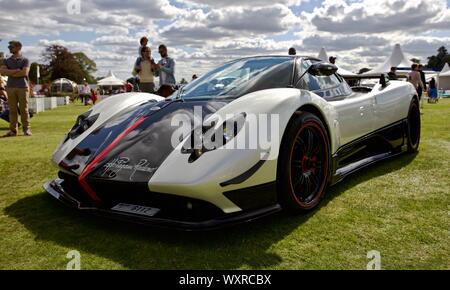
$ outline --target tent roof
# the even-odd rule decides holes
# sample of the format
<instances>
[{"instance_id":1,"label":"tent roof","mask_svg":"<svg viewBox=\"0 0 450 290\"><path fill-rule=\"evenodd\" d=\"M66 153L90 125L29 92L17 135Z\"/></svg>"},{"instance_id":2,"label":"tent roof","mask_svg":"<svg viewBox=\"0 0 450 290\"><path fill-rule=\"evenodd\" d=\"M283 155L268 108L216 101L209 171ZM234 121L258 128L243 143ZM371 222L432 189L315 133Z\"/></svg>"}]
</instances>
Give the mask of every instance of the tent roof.
<instances>
[{"instance_id":1,"label":"tent roof","mask_svg":"<svg viewBox=\"0 0 450 290\"><path fill-rule=\"evenodd\" d=\"M443 68L441 72L442 73L444 73L450 71L450 67L448 63L446 63Z\"/></svg>"},{"instance_id":2,"label":"tent roof","mask_svg":"<svg viewBox=\"0 0 450 290\"><path fill-rule=\"evenodd\" d=\"M349 76L356 76L358 75L354 73L344 69L338 66L338 74L344 77ZM320 60L328 62L329 61L329 57L327 52L325 48L322 48L319 53L318 57Z\"/></svg>"},{"instance_id":3,"label":"tent roof","mask_svg":"<svg viewBox=\"0 0 450 290\"><path fill-rule=\"evenodd\" d=\"M97 85L100 86L119 86L125 84L125 81L122 80L118 78L114 75L112 71L109 71L108 76L103 79L99 81Z\"/></svg>"},{"instance_id":4,"label":"tent roof","mask_svg":"<svg viewBox=\"0 0 450 290\"><path fill-rule=\"evenodd\" d=\"M439 74L439 77L449 77L450 75L450 70Z\"/></svg>"},{"instance_id":5,"label":"tent roof","mask_svg":"<svg viewBox=\"0 0 450 290\"><path fill-rule=\"evenodd\" d=\"M373 75L379 75L384 73L388 73L390 71L391 67L404 68L410 69L413 63L409 60L408 60L404 54L400 45L401 44L396 44L392 53L386 60L386 61L381 64L369 72L363 74L364 76Z\"/></svg>"},{"instance_id":6,"label":"tent roof","mask_svg":"<svg viewBox=\"0 0 450 290\"><path fill-rule=\"evenodd\" d=\"M323 46L319 53L318 58L323 61L327 61L327 62L329 61L329 57L327 53L327 52Z\"/></svg>"},{"instance_id":7,"label":"tent roof","mask_svg":"<svg viewBox=\"0 0 450 290\"><path fill-rule=\"evenodd\" d=\"M52 84L62 85L63 84L67 83L73 86L74 86L78 85L74 82L68 79L64 78L59 78L61 79L57 79L52 82Z\"/></svg>"}]
</instances>

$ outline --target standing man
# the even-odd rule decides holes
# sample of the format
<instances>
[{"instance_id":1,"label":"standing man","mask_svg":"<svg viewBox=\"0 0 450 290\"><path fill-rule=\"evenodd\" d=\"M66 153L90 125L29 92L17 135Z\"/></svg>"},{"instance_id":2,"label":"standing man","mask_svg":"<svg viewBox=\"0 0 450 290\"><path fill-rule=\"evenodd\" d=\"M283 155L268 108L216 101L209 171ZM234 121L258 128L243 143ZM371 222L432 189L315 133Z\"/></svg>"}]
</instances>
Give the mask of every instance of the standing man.
<instances>
[{"instance_id":1,"label":"standing man","mask_svg":"<svg viewBox=\"0 0 450 290\"><path fill-rule=\"evenodd\" d=\"M7 89L9 109L10 109L10 131L3 137L12 137L17 136L18 119L19 111L20 110L21 119L23 127L24 136L32 136L29 119L28 101L29 95L29 82L28 78L29 70L29 60L21 55L22 44L17 41L10 41L8 48L12 56L4 61L0 66L0 73L4 75L8 76Z\"/></svg>"},{"instance_id":2,"label":"standing man","mask_svg":"<svg viewBox=\"0 0 450 290\"><path fill-rule=\"evenodd\" d=\"M423 71L423 65L421 64L418 65L418 70L420 74L422 83L423 85L423 87L421 87L422 94L424 93L422 92L427 92L427 86L425 73ZM421 108L423 108L423 100L421 103Z\"/></svg>"},{"instance_id":3,"label":"standing man","mask_svg":"<svg viewBox=\"0 0 450 290\"><path fill-rule=\"evenodd\" d=\"M82 86L80 91L80 95L82 103L87 106L89 102L89 99L91 95L91 90L86 80L85 80Z\"/></svg>"},{"instance_id":4,"label":"standing man","mask_svg":"<svg viewBox=\"0 0 450 290\"><path fill-rule=\"evenodd\" d=\"M159 55L160 53L162 59L158 62L157 69L159 69L160 81L160 85L176 85L175 74L175 61L171 58L168 55L168 51L167 47L163 44L159 46Z\"/></svg>"},{"instance_id":5,"label":"standing man","mask_svg":"<svg viewBox=\"0 0 450 290\"><path fill-rule=\"evenodd\" d=\"M423 71L423 65L421 64L418 65L418 70L421 76L421 79L424 86L422 89L425 91L427 91L426 76L424 72Z\"/></svg>"},{"instance_id":6,"label":"standing man","mask_svg":"<svg viewBox=\"0 0 450 290\"><path fill-rule=\"evenodd\" d=\"M422 82L421 75L419 71L418 70L418 66L417 64L413 64L411 67L411 71L409 74L408 79L410 83L412 83L417 91L420 103L421 101L422 103L422 93L423 93L422 89L424 86L424 84Z\"/></svg>"},{"instance_id":7,"label":"standing man","mask_svg":"<svg viewBox=\"0 0 450 290\"><path fill-rule=\"evenodd\" d=\"M168 96L172 95L175 90L176 83L175 76L175 61L168 56L168 52L167 48L163 43L159 47L159 53L162 59L157 63L156 68L159 73L160 83L160 87L158 91L158 94L164 97L168 97Z\"/></svg>"}]
</instances>

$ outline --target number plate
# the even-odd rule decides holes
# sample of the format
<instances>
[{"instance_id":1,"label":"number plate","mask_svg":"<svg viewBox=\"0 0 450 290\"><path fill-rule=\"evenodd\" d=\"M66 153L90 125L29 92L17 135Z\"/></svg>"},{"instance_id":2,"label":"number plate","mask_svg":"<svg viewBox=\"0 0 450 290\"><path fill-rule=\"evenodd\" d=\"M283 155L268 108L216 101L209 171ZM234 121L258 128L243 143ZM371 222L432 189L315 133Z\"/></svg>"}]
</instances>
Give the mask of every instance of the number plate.
<instances>
[{"instance_id":1,"label":"number plate","mask_svg":"<svg viewBox=\"0 0 450 290\"><path fill-rule=\"evenodd\" d=\"M160 210L160 209L135 205L121 203L112 208L112 210L122 212L135 214L139 215L152 217L156 215Z\"/></svg>"}]
</instances>

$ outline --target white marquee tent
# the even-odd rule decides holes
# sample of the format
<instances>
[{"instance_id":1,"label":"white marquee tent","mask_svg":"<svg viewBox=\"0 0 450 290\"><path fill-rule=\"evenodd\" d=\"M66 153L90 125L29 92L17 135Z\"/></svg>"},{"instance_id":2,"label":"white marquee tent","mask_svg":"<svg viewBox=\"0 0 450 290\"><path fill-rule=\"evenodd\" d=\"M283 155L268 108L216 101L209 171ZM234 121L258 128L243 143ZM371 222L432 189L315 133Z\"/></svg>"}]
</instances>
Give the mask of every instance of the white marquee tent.
<instances>
[{"instance_id":1,"label":"white marquee tent","mask_svg":"<svg viewBox=\"0 0 450 290\"><path fill-rule=\"evenodd\" d=\"M440 74L450 71L450 67L448 63L447 62L441 72L429 72L425 71L426 75L426 81L429 82L433 77L437 82Z\"/></svg>"},{"instance_id":2,"label":"white marquee tent","mask_svg":"<svg viewBox=\"0 0 450 290\"><path fill-rule=\"evenodd\" d=\"M338 74L344 77L353 77L358 75L354 73L344 69L338 66ZM322 48L319 53L318 58L323 61L329 61L329 58L326 50L324 49L326 48Z\"/></svg>"},{"instance_id":3,"label":"white marquee tent","mask_svg":"<svg viewBox=\"0 0 450 290\"><path fill-rule=\"evenodd\" d=\"M406 57L401 48L400 44L396 44L392 53L386 60L386 61L381 64L372 70L361 75L366 76L378 76L382 74L390 72L391 67L395 67L398 69L397 74L402 75L407 75L410 71L413 63Z\"/></svg>"},{"instance_id":4,"label":"white marquee tent","mask_svg":"<svg viewBox=\"0 0 450 290\"><path fill-rule=\"evenodd\" d=\"M99 81L97 85L103 87L110 87L121 86L125 84L125 81L122 80L118 78L114 75L112 71L109 71L108 76L103 79Z\"/></svg>"},{"instance_id":5,"label":"white marquee tent","mask_svg":"<svg viewBox=\"0 0 450 290\"><path fill-rule=\"evenodd\" d=\"M438 76L438 89L441 90L450 90L450 67L448 63L444 66L444 67L440 74Z\"/></svg>"},{"instance_id":6,"label":"white marquee tent","mask_svg":"<svg viewBox=\"0 0 450 290\"><path fill-rule=\"evenodd\" d=\"M319 53L318 58L323 61L329 61L329 57L326 50L324 49L326 48L322 48Z\"/></svg>"}]
</instances>

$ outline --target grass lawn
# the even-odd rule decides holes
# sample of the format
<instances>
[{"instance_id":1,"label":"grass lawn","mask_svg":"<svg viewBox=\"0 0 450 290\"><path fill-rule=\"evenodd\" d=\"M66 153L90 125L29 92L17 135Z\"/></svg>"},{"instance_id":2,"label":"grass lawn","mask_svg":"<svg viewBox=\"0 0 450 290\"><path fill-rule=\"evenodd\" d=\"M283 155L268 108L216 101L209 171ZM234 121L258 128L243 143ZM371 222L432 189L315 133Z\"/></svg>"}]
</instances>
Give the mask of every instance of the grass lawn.
<instances>
[{"instance_id":1,"label":"grass lawn","mask_svg":"<svg viewBox=\"0 0 450 290\"><path fill-rule=\"evenodd\" d=\"M32 120L34 136L0 140L0 269L65 269L68 261L66 255L71 249L81 252L81 269L365 269L368 262L367 253L372 250L380 251L382 269L450 269L450 99L435 105L425 104L420 153L414 156L406 155L380 163L351 176L330 190L319 208L309 214L294 216L279 214L254 222L215 232L188 233L142 227L85 215L66 208L49 197L42 188L43 183L55 177L57 170L48 159L67 131L73 124L77 115L86 110L84 106L72 105L36 115ZM8 124L0 120L0 135L6 134Z\"/></svg>"}]
</instances>

